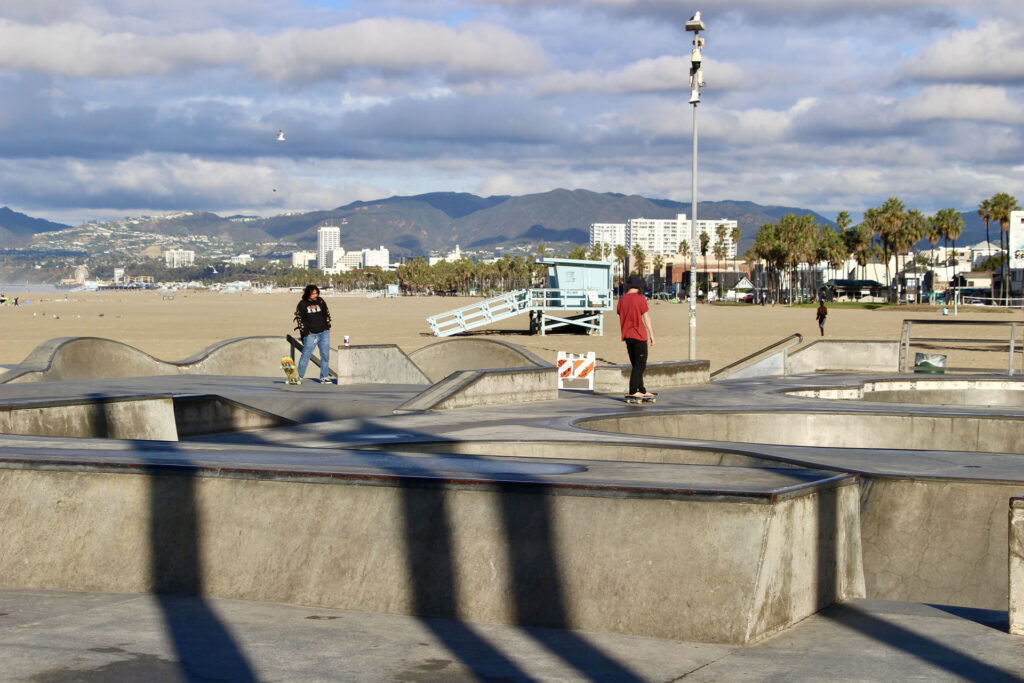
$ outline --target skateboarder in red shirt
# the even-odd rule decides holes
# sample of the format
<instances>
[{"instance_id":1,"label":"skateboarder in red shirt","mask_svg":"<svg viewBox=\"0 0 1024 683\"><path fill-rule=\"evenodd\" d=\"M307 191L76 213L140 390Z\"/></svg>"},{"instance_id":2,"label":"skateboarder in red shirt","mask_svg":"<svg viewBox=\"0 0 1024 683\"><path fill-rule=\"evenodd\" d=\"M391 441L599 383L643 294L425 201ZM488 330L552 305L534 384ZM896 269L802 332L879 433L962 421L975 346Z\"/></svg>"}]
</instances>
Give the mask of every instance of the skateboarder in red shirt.
<instances>
[{"instance_id":1,"label":"skateboarder in red shirt","mask_svg":"<svg viewBox=\"0 0 1024 683\"><path fill-rule=\"evenodd\" d=\"M629 396L635 398L652 398L657 395L646 391L643 378L648 354L648 340L651 345L655 344L653 328L651 323L647 301L643 293L646 288L646 281L641 275L633 274L626 279L625 285L628 291L619 300L617 310L620 319L621 339L626 342L627 351L632 367L629 384Z\"/></svg>"}]
</instances>

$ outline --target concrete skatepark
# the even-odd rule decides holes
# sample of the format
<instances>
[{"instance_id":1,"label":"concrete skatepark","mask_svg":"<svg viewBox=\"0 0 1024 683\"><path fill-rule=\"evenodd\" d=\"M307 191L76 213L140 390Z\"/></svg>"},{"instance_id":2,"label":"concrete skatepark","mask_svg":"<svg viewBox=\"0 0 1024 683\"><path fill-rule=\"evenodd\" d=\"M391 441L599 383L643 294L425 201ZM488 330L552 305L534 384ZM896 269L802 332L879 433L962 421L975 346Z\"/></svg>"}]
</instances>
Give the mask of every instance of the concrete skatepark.
<instances>
[{"instance_id":1,"label":"concrete skatepark","mask_svg":"<svg viewBox=\"0 0 1024 683\"><path fill-rule=\"evenodd\" d=\"M341 348L331 358L338 385L285 386L277 363L289 350L282 338L247 338L219 343L184 361L166 362L109 339L71 338L49 341L0 378L0 613L19 678L52 671L99 676L137 666L189 679L208 666L229 678L324 677L324 670L281 670L266 630L278 618L313 619L282 638L337 638L353 649L376 633L381 653L349 669L353 680L462 678L664 680L782 676L874 679L903 670L910 677L1013 679L1024 675L1024 638L1006 632L1024 619L1021 545L1024 505L1009 502L1024 492L1023 382L1016 375L900 375L896 343L820 341L712 382L706 360L652 364L647 386L661 393L657 406L627 406L620 400L628 367L599 366L593 392L558 391L553 362L506 343L468 337L439 342L409 354L387 345ZM37 658L57 620L90 629L97 639ZM342 634L314 629L314 617L361 626ZM221 659L203 656L198 634L222 650ZM817 658L814 667L786 656L794 647ZM410 656L410 644L422 643L423 657Z\"/></svg>"}]
</instances>

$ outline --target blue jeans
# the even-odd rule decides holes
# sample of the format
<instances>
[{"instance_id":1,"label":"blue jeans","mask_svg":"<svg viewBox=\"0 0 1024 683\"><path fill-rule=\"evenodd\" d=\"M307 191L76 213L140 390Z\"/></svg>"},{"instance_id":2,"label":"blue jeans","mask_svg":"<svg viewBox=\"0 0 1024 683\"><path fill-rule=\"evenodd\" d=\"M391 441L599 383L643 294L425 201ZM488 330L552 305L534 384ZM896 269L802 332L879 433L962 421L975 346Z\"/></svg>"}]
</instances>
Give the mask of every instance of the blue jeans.
<instances>
[{"instance_id":1,"label":"blue jeans","mask_svg":"<svg viewBox=\"0 0 1024 683\"><path fill-rule=\"evenodd\" d=\"M297 370L300 378L304 377L304 374L315 347L319 346L320 364L320 379L329 379L330 334L329 330L318 333L312 333L302 338L303 348L299 361Z\"/></svg>"}]
</instances>

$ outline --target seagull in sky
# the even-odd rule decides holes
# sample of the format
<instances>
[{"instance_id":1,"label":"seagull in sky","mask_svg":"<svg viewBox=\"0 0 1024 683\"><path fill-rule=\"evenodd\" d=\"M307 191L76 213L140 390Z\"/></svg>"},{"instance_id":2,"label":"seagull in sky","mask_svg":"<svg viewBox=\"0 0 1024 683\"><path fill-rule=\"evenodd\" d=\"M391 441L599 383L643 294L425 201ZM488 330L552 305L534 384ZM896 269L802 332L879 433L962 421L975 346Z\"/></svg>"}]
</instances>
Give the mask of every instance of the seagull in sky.
<instances>
[{"instance_id":1,"label":"seagull in sky","mask_svg":"<svg viewBox=\"0 0 1024 683\"><path fill-rule=\"evenodd\" d=\"M279 130L276 140L279 141L285 141L286 139L283 130Z\"/></svg>"}]
</instances>

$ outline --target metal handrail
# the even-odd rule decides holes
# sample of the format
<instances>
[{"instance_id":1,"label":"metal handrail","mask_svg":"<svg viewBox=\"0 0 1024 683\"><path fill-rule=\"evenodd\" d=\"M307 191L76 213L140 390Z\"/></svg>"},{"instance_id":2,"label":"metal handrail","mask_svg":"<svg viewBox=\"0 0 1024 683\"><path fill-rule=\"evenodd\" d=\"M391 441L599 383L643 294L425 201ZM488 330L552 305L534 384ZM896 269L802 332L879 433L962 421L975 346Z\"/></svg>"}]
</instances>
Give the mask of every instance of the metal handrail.
<instances>
[{"instance_id":1,"label":"metal handrail","mask_svg":"<svg viewBox=\"0 0 1024 683\"><path fill-rule=\"evenodd\" d=\"M803 338L802 334L798 333L794 333L761 349L717 370L709 375L712 379L721 374L769 352L795 338L795 341L789 344L786 348L793 346L802 342Z\"/></svg>"},{"instance_id":2,"label":"metal handrail","mask_svg":"<svg viewBox=\"0 0 1024 683\"><path fill-rule=\"evenodd\" d=\"M1024 327L1021 322L1011 321L981 321L918 319L904 319L901 334L899 351L900 359L899 367L901 372L910 372L909 358L911 341L916 341L956 343L1008 343L1008 376L1015 375L1014 356L1017 346L1017 327ZM985 326L1010 327L1009 340L1003 339L943 337L926 337L913 338L911 332L914 324L921 325L944 326ZM947 371L976 371L982 368L958 368L946 367ZM1024 344L1021 344L1022 351L1024 351Z\"/></svg>"},{"instance_id":3,"label":"metal handrail","mask_svg":"<svg viewBox=\"0 0 1024 683\"><path fill-rule=\"evenodd\" d=\"M286 340L289 342L291 359L295 361L295 352L297 351L301 354L304 348L302 342L290 335L286 335ZM310 359L318 368L321 367L320 359L318 355L311 355ZM338 376L335 371L328 368L329 376L337 378Z\"/></svg>"}]
</instances>

